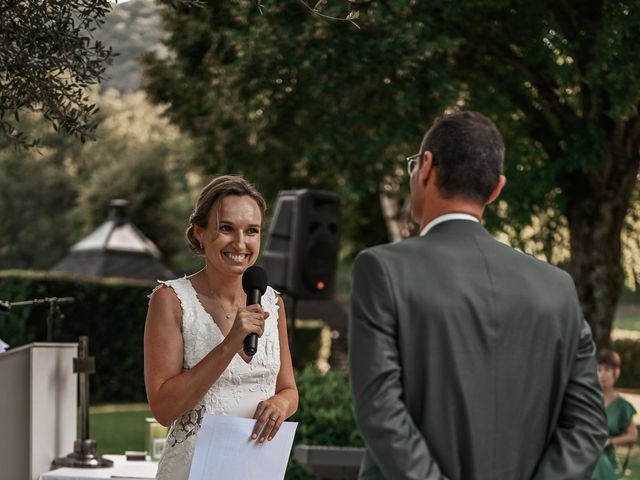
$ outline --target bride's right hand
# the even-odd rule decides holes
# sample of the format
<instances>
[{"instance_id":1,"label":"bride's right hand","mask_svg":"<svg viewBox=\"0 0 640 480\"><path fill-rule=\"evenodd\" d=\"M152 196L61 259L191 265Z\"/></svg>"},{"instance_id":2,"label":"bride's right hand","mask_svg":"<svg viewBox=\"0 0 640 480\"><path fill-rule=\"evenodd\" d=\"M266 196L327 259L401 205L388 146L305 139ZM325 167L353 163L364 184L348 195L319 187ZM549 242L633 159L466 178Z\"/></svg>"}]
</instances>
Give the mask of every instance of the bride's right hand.
<instances>
[{"instance_id":1,"label":"bride's right hand","mask_svg":"<svg viewBox=\"0 0 640 480\"><path fill-rule=\"evenodd\" d=\"M237 312L234 322L225 340L229 346L235 350L242 348L244 338L251 333L255 333L260 337L264 334L265 322L270 313L264 311L260 305L255 304L245 307L240 307Z\"/></svg>"}]
</instances>

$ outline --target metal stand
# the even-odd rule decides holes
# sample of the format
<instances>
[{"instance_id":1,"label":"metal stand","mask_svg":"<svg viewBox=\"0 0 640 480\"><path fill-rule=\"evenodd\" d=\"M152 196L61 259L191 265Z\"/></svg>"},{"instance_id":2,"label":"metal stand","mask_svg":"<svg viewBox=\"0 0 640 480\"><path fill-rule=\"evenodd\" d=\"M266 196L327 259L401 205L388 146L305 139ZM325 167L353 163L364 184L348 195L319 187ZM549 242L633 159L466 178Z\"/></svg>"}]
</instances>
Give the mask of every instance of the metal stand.
<instances>
[{"instance_id":1,"label":"metal stand","mask_svg":"<svg viewBox=\"0 0 640 480\"><path fill-rule=\"evenodd\" d=\"M95 373L95 357L88 357L88 336L79 336L78 357L74 359L74 372L78 373L80 410L81 437L74 442L74 451L65 457L60 457L55 459L52 464L53 468L65 467L84 468L96 468L109 467L113 466L113 461L102 458L97 452L95 440L89 438L89 374Z\"/></svg>"},{"instance_id":2,"label":"metal stand","mask_svg":"<svg viewBox=\"0 0 640 480\"><path fill-rule=\"evenodd\" d=\"M56 313L60 318L64 318L59 306L63 304L73 303L75 301L74 297L48 297L41 299L35 299L17 302L4 302L0 301L0 312L7 314L12 307L18 306L41 305L48 305L48 310L46 320L46 328L47 332L46 337L47 342L53 342L53 320Z\"/></svg>"}]
</instances>

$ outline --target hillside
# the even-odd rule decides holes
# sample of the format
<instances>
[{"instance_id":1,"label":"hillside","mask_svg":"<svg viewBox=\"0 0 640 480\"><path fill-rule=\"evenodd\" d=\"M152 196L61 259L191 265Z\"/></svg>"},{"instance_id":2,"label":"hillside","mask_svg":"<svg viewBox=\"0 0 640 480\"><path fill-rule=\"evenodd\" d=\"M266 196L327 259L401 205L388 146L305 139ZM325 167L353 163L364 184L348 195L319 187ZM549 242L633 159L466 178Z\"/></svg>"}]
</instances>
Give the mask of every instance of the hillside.
<instances>
[{"instance_id":1,"label":"hillside","mask_svg":"<svg viewBox=\"0 0 640 480\"><path fill-rule=\"evenodd\" d=\"M167 36L163 30L157 6L153 0L131 0L127 2L114 5L113 11L106 18L103 28L95 32L96 39L113 47L114 51L119 53L112 65L106 70L107 79L102 82L101 90L113 88L122 92L134 91L139 89L141 85L142 69L137 59L140 54L151 51L155 51L161 56L167 54L167 50L161 42Z\"/></svg>"}]
</instances>

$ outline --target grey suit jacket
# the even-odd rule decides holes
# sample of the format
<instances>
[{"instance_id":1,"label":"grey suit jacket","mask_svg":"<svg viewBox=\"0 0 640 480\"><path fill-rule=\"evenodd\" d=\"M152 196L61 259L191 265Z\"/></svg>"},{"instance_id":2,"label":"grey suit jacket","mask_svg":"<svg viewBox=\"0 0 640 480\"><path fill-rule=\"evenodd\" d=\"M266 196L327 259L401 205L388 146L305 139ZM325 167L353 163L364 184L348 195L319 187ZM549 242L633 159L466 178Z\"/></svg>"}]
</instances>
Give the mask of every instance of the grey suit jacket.
<instances>
[{"instance_id":1,"label":"grey suit jacket","mask_svg":"<svg viewBox=\"0 0 640 480\"><path fill-rule=\"evenodd\" d=\"M583 318L573 281L567 273L498 242L478 223L455 219L434 227L427 235L362 251L353 266L349 345L350 373L356 421L368 449L360 469L360 479L539 480L588 480L606 439L606 421L590 330Z\"/></svg>"}]
</instances>

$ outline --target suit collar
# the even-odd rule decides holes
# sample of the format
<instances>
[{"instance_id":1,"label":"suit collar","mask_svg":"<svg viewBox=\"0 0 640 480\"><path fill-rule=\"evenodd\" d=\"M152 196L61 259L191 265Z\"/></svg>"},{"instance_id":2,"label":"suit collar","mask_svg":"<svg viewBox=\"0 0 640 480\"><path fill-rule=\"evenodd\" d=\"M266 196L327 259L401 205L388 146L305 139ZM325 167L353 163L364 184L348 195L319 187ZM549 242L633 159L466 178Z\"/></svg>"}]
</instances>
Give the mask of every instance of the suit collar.
<instances>
[{"instance_id":1,"label":"suit collar","mask_svg":"<svg viewBox=\"0 0 640 480\"><path fill-rule=\"evenodd\" d=\"M459 220L470 221L478 223L480 221L475 217L465 213L448 213L437 217L427 224L420 233L420 236L424 236L432 229L436 226L442 223L454 220Z\"/></svg>"},{"instance_id":2,"label":"suit collar","mask_svg":"<svg viewBox=\"0 0 640 480\"><path fill-rule=\"evenodd\" d=\"M451 220L449 221L443 222L436 225L431 229L425 237L430 237L433 235L445 234L450 235L486 235L492 237L492 236L484 227L481 223L467 220Z\"/></svg>"}]
</instances>

